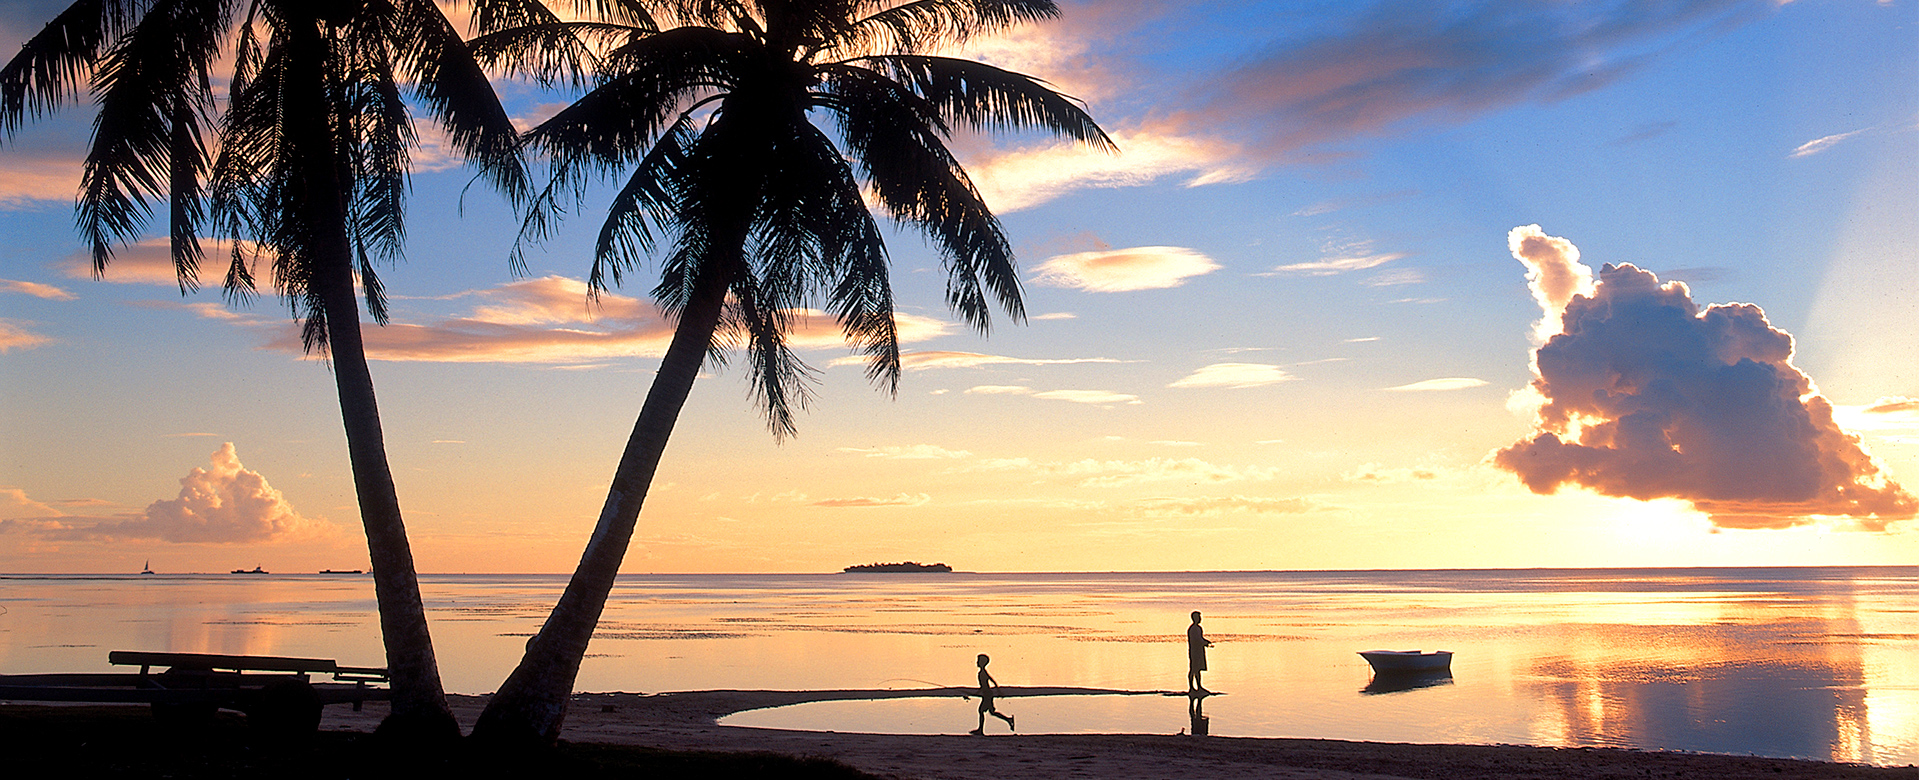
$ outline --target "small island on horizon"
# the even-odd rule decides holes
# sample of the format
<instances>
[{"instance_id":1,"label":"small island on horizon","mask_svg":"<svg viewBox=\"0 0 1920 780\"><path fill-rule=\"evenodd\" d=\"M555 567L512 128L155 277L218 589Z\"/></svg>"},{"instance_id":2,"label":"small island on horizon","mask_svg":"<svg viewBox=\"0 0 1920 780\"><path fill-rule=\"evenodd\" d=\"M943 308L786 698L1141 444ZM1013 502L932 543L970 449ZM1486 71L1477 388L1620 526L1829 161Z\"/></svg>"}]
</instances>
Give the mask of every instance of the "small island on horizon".
<instances>
[{"instance_id":1,"label":"small island on horizon","mask_svg":"<svg viewBox=\"0 0 1920 780\"><path fill-rule=\"evenodd\" d=\"M949 573L953 571L952 566L942 563L923 564L911 561L896 563L875 563L849 566L843 569L843 573Z\"/></svg>"}]
</instances>

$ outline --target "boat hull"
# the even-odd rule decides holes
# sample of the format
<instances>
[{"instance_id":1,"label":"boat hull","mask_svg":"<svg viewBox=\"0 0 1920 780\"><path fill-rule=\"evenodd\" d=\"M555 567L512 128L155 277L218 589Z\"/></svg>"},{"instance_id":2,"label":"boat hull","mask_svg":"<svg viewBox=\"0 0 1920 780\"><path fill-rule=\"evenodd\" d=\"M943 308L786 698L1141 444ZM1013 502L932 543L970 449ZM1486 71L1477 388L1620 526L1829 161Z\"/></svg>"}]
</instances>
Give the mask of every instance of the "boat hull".
<instances>
[{"instance_id":1,"label":"boat hull","mask_svg":"<svg viewBox=\"0 0 1920 780\"><path fill-rule=\"evenodd\" d=\"M1376 673L1397 672L1430 672L1450 669L1452 651L1437 651L1433 652L1376 650L1357 653L1367 660Z\"/></svg>"}]
</instances>

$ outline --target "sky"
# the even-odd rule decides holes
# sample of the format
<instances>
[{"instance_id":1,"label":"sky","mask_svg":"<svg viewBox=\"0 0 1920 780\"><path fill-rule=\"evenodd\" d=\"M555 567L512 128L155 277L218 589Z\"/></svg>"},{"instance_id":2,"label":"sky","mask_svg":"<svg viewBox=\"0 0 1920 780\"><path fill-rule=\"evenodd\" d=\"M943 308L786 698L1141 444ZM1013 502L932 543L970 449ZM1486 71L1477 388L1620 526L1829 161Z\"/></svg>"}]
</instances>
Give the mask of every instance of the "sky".
<instances>
[{"instance_id":1,"label":"sky","mask_svg":"<svg viewBox=\"0 0 1920 780\"><path fill-rule=\"evenodd\" d=\"M810 318L795 339L820 380L795 438L774 440L737 365L709 365L679 421L626 562L627 572L826 572L873 561L941 561L972 572L1916 564L1915 484L1920 484L1920 321L1915 2L1863 0L1384 3L1063 2L1061 18L971 43L962 54L1037 76L1081 100L1121 148L1114 155L1021 135L952 140L1020 255L1028 320L972 332L944 308L939 257L911 231L888 233L905 369L896 396L873 388L827 316ZM182 296L165 261L163 220L96 280L86 265L71 209L91 108L76 104L0 145L0 572L304 571L367 565L328 363L304 355L286 305L270 295L233 307L216 286ZM568 572L578 558L670 331L646 296L652 267L590 308L583 293L600 200L592 198L514 274L507 261L518 218L430 133L414 161L406 259L384 272L392 321L366 329L389 455L421 572ZM0 5L0 51L11 52L65 4L35 1ZM497 85L516 120L530 127L571 97L505 78Z\"/></svg>"}]
</instances>

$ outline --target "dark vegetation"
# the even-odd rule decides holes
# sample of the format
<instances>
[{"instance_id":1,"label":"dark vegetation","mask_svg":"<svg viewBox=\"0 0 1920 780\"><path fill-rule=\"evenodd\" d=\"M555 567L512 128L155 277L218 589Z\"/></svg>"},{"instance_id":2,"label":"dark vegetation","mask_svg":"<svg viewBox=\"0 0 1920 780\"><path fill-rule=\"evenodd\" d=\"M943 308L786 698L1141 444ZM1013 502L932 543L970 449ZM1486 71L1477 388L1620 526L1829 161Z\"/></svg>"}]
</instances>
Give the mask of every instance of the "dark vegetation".
<instances>
[{"instance_id":1,"label":"dark vegetation","mask_svg":"<svg viewBox=\"0 0 1920 780\"><path fill-rule=\"evenodd\" d=\"M360 732L323 731L295 740L262 734L236 713L221 712L210 721L175 726L156 721L145 706L48 706L0 705L0 755L5 755L6 776L20 778L272 778L288 780L326 780L448 777L461 779L562 777L571 779L624 778L790 778L794 780L859 780L874 777L833 760L766 753L724 753L662 750L633 746L567 743L534 752L502 754L468 742L446 751L428 753Z\"/></svg>"}]
</instances>

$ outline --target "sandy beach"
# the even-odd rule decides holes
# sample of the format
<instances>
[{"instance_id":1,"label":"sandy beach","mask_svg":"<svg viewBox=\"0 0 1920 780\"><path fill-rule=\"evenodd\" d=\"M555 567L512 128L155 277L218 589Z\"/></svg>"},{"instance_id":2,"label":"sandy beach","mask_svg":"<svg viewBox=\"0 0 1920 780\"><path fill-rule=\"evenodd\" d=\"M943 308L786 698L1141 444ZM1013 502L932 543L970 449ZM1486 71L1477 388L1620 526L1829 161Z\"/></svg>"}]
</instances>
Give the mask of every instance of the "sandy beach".
<instances>
[{"instance_id":1,"label":"sandy beach","mask_svg":"<svg viewBox=\"0 0 1920 780\"><path fill-rule=\"evenodd\" d=\"M1563 780L1567 778L1712 778L1719 780L1817 778L1913 778L1914 768L1883 768L1783 759L1592 748L1404 744L1318 740L1127 734L1077 735L887 735L775 730L719 726L716 719L738 711L806 702L959 694L964 689L942 689L934 691L868 690L780 691L712 690L652 694L606 693L577 695L562 736L569 741L717 751L770 751L792 755L828 757L881 777L926 780L1001 778L1182 778L1188 780L1255 778L1526 780ZM357 713L344 706L327 707L322 729L372 731L384 714L384 705L374 704ZM471 726L485 702L484 696L452 696L452 707L463 724ZM1003 688L1004 697L1091 692L1086 689Z\"/></svg>"}]
</instances>

